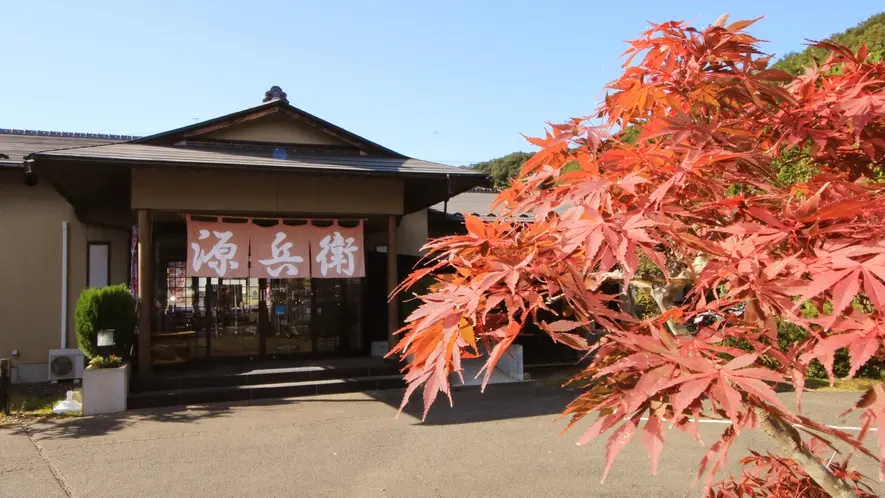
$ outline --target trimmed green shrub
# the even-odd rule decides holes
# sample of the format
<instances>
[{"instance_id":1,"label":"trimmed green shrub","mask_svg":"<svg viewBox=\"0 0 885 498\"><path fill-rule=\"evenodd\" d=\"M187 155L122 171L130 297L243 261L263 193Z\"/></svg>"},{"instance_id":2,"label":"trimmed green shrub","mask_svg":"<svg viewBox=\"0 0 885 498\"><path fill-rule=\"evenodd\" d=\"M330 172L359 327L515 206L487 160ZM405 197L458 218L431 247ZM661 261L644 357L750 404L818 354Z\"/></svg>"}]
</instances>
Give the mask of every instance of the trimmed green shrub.
<instances>
[{"instance_id":1,"label":"trimmed green shrub","mask_svg":"<svg viewBox=\"0 0 885 498\"><path fill-rule=\"evenodd\" d=\"M97 331L107 329L114 329L114 345L111 349L112 354L128 359L134 341L137 324L136 303L127 286L121 284L99 288L93 288L85 289L79 296L76 307L75 317L78 346L89 359L100 355L97 345Z\"/></svg>"}]
</instances>

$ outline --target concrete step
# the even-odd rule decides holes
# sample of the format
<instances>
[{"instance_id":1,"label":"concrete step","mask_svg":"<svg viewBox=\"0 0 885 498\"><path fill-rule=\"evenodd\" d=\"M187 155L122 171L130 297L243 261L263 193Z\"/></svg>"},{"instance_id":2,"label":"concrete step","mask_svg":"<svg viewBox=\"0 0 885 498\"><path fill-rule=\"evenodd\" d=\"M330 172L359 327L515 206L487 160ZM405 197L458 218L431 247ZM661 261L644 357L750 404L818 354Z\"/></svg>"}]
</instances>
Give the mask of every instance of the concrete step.
<instances>
[{"instance_id":1,"label":"concrete step","mask_svg":"<svg viewBox=\"0 0 885 498\"><path fill-rule=\"evenodd\" d=\"M365 365L313 365L282 367L236 369L210 369L170 375L159 375L144 379L135 378L131 388L133 393L196 389L219 387L252 386L276 384L313 382L327 380L345 380L372 377L401 375L397 366L377 362Z\"/></svg>"},{"instance_id":2,"label":"concrete step","mask_svg":"<svg viewBox=\"0 0 885 498\"><path fill-rule=\"evenodd\" d=\"M226 402L245 401L258 399L279 398L366 391L373 390L405 388L405 384L401 375L381 375L288 382L276 382L260 384L226 385L220 386L162 390L158 389L133 393L128 396L128 409L132 409Z\"/></svg>"}]
</instances>

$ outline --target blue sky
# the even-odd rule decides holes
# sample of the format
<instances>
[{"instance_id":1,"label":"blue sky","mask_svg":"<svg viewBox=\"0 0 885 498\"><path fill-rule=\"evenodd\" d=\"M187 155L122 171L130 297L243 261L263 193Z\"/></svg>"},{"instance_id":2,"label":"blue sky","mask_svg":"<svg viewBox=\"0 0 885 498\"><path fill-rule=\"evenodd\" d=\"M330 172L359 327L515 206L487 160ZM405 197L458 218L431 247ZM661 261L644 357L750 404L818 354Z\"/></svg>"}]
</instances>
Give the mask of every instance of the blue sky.
<instances>
[{"instance_id":1,"label":"blue sky","mask_svg":"<svg viewBox=\"0 0 885 498\"><path fill-rule=\"evenodd\" d=\"M376 142L413 157L459 165L485 160L517 150L532 150L519 133L541 134L545 123L591 112L605 84L616 76L625 40L646 28L645 22L684 19L705 26L727 11L733 20L765 16L750 32L768 41L763 50L778 54L802 49L805 38L820 39L858 23L883 8L880 0L822 1L775 0L730 2L700 1L563 2L557 1L314 1L78 1L72 2L7 2L0 11L0 127L145 135L181 126L256 105L270 85L281 85L292 104Z\"/></svg>"}]
</instances>

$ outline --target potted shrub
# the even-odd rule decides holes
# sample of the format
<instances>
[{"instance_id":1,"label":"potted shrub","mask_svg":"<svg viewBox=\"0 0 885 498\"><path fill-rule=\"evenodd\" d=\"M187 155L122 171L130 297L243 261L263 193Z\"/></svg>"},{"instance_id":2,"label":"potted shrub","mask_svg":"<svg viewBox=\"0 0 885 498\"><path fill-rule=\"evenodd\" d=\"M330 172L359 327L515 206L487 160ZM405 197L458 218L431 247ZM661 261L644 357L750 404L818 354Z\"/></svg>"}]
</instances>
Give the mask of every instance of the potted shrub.
<instances>
[{"instance_id":1,"label":"potted shrub","mask_svg":"<svg viewBox=\"0 0 885 498\"><path fill-rule=\"evenodd\" d=\"M125 284L100 288L85 289L79 296L76 309L76 328L79 347L90 361L83 378L82 399L84 415L120 412L126 410L126 400L129 388L129 368L126 362L129 356L135 336L137 321L135 301ZM113 336L112 345L99 347L98 342L99 332L111 332Z\"/></svg>"}]
</instances>

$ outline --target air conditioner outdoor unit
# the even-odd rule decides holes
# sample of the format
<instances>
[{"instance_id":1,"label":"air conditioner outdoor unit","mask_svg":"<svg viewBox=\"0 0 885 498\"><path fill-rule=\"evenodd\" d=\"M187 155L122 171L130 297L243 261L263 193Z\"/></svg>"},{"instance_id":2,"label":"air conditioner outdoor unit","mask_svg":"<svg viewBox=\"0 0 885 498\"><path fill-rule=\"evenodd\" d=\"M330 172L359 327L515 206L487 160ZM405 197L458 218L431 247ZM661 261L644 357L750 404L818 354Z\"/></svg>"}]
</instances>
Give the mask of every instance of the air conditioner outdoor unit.
<instances>
[{"instance_id":1,"label":"air conditioner outdoor unit","mask_svg":"<svg viewBox=\"0 0 885 498\"><path fill-rule=\"evenodd\" d=\"M53 349L49 351L49 381L76 379L82 379L84 368L84 353L78 349Z\"/></svg>"}]
</instances>

